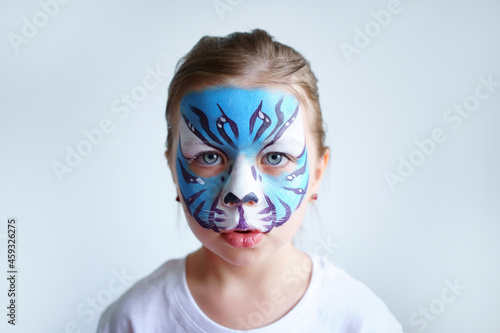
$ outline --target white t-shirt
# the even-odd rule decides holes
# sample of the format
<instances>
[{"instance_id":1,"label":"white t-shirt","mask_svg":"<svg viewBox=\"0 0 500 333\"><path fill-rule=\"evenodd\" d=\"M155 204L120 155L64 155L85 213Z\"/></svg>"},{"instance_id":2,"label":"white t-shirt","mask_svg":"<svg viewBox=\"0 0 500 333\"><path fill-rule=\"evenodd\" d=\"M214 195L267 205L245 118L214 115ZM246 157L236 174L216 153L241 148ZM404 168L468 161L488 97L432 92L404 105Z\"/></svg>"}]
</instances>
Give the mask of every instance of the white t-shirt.
<instances>
[{"instance_id":1,"label":"white t-shirt","mask_svg":"<svg viewBox=\"0 0 500 333\"><path fill-rule=\"evenodd\" d=\"M309 332L348 333L402 333L402 328L383 302L363 284L335 266L325 258L310 255L313 264L310 284L300 301L282 318L268 326L245 331L255 333ZM216 333L243 332L221 326L210 319L202 312L191 295L186 282L185 266L186 260L182 258L167 261L150 275L137 282L123 295L106 309L99 320L97 333L164 333L168 332L183 333L203 332ZM253 314L245 316L247 320L258 320L259 312Z\"/></svg>"}]
</instances>

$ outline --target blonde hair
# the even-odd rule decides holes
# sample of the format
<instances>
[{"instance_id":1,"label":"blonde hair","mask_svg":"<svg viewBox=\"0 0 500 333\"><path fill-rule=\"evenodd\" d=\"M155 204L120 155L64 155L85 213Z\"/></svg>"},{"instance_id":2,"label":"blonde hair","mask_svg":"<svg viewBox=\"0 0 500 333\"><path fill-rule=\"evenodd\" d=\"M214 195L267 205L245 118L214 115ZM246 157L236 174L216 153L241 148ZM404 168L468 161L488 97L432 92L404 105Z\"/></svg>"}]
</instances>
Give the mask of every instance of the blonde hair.
<instances>
[{"instance_id":1,"label":"blonde hair","mask_svg":"<svg viewBox=\"0 0 500 333\"><path fill-rule=\"evenodd\" d=\"M179 104L182 96L195 86L212 85L229 85L236 80L242 80L258 86L280 86L292 92L305 107L308 113L309 124L320 156L325 152L324 140L325 136L317 86L317 79L311 70L309 62L293 48L275 41L266 31L259 29L254 29L250 33L236 32L223 37L204 36L198 42L178 63L174 76L169 86L166 115L168 129L167 142L167 153L170 161L174 161L173 150L174 139L177 135L180 118Z\"/></svg>"}]
</instances>

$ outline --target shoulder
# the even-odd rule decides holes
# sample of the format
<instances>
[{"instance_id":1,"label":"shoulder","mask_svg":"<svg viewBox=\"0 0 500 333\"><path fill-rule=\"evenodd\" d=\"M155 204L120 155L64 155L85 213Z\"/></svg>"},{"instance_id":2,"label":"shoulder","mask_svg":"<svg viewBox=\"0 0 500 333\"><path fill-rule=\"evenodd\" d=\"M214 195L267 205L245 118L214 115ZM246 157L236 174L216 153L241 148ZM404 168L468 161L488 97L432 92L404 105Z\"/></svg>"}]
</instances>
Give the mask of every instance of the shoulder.
<instances>
[{"instance_id":1,"label":"shoulder","mask_svg":"<svg viewBox=\"0 0 500 333\"><path fill-rule=\"evenodd\" d=\"M173 283L182 273L184 259L172 259L163 264L150 274L138 281L113 303L103 312L99 321L97 332L102 333L114 332L115 333L139 331L145 329L144 325L154 324L155 318L158 318L158 312L167 310L172 307L174 301L171 290Z\"/></svg>"},{"instance_id":2,"label":"shoulder","mask_svg":"<svg viewBox=\"0 0 500 333\"><path fill-rule=\"evenodd\" d=\"M401 326L390 311L384 302L372 291L364 284L352 277L342 269L338 267L325 258L313 257L318 268L324 276L320 304L324 317L336 331L341 332L347 331L350 332L398 333L402 332Z\"/></svg>"}]
</instances>

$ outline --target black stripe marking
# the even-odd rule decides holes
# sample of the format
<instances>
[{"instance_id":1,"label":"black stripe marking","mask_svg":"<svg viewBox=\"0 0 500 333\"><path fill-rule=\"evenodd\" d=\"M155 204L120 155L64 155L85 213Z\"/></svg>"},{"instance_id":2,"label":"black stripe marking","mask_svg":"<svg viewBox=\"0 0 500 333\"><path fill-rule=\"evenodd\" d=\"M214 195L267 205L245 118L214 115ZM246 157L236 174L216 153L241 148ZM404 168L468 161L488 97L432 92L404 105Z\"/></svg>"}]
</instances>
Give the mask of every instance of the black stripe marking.
<instances>
[{"instance_id":1,"label":"black stripe marking","mask_svg":"<svg viewBox=\"0 0 500 333\"><path fill-rule=\"evenodd\" d=\"M196 107L192 106L190 107L191 111L197 115L199 117L201 126L211 139L215 142L222 145L223 144L215 134L210 130L208 118L204 112Z\"/></svg>"}]
</instances>

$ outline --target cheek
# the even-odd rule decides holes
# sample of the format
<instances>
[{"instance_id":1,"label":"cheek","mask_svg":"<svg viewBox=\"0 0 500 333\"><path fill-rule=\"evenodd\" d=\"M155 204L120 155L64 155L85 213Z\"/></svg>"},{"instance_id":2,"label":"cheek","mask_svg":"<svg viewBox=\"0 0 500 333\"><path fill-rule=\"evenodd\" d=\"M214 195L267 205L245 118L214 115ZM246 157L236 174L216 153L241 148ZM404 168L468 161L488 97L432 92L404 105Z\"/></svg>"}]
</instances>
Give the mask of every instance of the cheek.
<instances>
[{"instance_id":1,"label":"cheek","mask_svg":"<svg viewBox=\"0 0 500 333\"><path fill-rule=\"evenodd\" d=\"M295 177L291 176L294 173L282 173L279 177L265 176L264 177L262 186L264 194L275 204L286 203L292 211L296 210L300 206L307 191L309 180L309 169L307 165L304 166L303 174Z\"/></svg>"},{"instance_id":2,"label":"cheek","mask_svg":"<svg viewBox=\"0 0 500 333\"><path fill-rule=\"evenodd\" d=\"M194 174L188 167L187 163L178 158L176 165L177 183L187 208L192 212L197 207L192 207L194 202L199 203L203 202L210 204L213 202L220 193L224 182L227 178L227 172L222 172L216 175L216 176L204 178Z\"/></svg>"},{"instance_id":3,"label":"cheek","mask_svg":"<svg viewBox=\"0 0 500 333\"><path fill-rule=\"evenodd\" d=\"M291 205L292 210L298 208L307 190L309 181L309 170L308 155L305 151L304 155L300 157L293 171L283 172L278 177L265 177L265 183L268 184L267 188L268 188L267 192L270 193Z\"/></svg>"}]
</instances>

